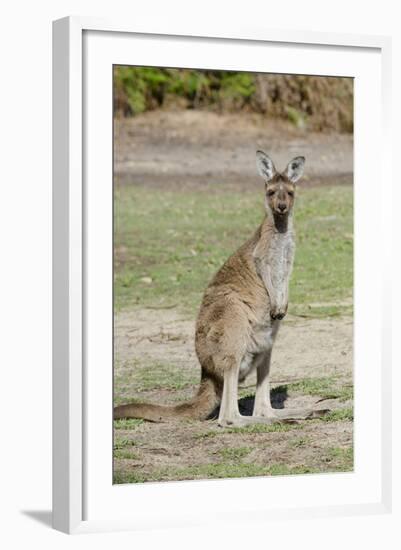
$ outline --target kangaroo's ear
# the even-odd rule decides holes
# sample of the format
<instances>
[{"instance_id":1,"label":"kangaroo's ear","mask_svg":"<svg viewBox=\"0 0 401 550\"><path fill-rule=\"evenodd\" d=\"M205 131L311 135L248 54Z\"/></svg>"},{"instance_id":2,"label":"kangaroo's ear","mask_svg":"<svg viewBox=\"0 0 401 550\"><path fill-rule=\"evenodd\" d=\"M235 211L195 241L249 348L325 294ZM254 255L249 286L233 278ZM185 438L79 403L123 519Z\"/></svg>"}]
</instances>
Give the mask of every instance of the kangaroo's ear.
<instances>
[{"instance_id":1,"label":"kangaroo's ear","mask_svg":"<svg viewBox=\"0 0 401 550\"><path fill-rule=\"evenodd\" d=\"M276 172L274 165L271 159L262 151L258 150L256 153L256 163L258 172L265 181L269 181L272 179Z\"/></svg>"},{"instance_id":2,"label":"kangaroo's ear","mask_svg":"<svg viewBox=\"0 0 401 550\"><path fill-rule=\"evenodd\" d=\"M302 177L304 170L305 161L305 157L301 156L297 156L289 162L285 173L287 177L290 181L294 183Z\"/></svg>"}]
</instances>

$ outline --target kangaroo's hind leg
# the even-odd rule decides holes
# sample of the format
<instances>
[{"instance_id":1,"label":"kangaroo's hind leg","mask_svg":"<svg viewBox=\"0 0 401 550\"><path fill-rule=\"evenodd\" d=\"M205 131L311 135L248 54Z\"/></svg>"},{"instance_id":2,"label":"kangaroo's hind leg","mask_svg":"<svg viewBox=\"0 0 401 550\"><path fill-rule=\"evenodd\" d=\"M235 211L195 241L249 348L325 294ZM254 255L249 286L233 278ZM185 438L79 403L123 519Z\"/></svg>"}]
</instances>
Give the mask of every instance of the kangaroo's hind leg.
<instances>
[{"instance_id":1,"label":"kangaroo's hind leg","mask_svg":"<svg viewBox=\"0 0 401 550\"><path fill-rule=\"evenodd\" d=\"M280 422L280 419L270 416L268 417L242 416L239 411L238 402L238 376L239 364L233 363L233 368L229 368L224 371L224 382L223 391L218 422L219 426L224 427L243 427L258 424L268 424Z\"/></svg>"},{"instance_id":2,"label":"kangaroo's hind leg","mask_svg":"<svg viewBox=\"0 0 401 550\"><path fill-rule=\"evenodd\" d=\"M240 414L238 404L238 380L239 362L232 359L232 363L231 368L226 368L224 372L224 382L223 391L218 422L219 426L224 427L244 427L256 424L269 424L285 422L287 420L278 417L273 414L268 414L248 416L244 416Z\"/></svg>"},{"instance_id":3,"label":"kangaroo's hind leg","mask_svg":"<svg viewBox=\"0 0 401 550\"><path fill-rule=\"evenodd\" d=\"M272 348L266 352L261 354L255 358L256 366L257 383L256 390L253 414L253 416L274 417L274 412L271 404L270 391L270 380L269 378Z\"/></svg>"},{"instance_id":4,"label":"kangaroo's hind leg","mask_svg":"<svg viewBox=\"0 0 401 550\"><path fill-rule=\"evenodd\" d=\"M253 416L258 418L263 417L280 420L299 420L318 417L324 415L329 409L298 408L278 409L273 408L271 403L270 388L270 365L272 348L256 358L257 363L256 367L257 373L257 383Z\"/></svg>"},{"instance_id":5,"label":"kangaroo's hind leg","mask_svg":"<svg viewBox=\"0 0 401 550\"><path fill-rule=\"evenodd\" d=\"M241 417L238 405L238 379L239 363L234 356L228 359L229 363L224 370L224 383L219 415L218 422L219 426L228 426L239 425Z\"/></svg>"},{"instance_id":6,"label":"kangaroo's hind leg","mask_svg":"<svg viewBox=\"0 0 401 550\"><path fill-rule=\"evenodd\" d=\"M225 427L241 427L259 423L268 424L280 421L274 418L242 416L239 411L238 400L238 381L241 363L246 355L249 341L249 322L246 311L241 307L233 307L232 303L229 303L219 321L215 322L206 337L205 347L210 353L210 360L213 365L213 370L223 381L223 388L218 421L219 425Z\"/></svg>"}]
</instances>

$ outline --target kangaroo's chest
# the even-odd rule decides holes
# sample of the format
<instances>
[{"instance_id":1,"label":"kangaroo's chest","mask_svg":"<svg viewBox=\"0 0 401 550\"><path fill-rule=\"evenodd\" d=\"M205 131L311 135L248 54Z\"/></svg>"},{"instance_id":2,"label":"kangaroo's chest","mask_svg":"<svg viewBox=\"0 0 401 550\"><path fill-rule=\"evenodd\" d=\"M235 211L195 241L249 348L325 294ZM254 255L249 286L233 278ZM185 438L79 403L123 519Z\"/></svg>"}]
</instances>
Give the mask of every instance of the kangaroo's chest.
<instances>
[{"instance_id":1,"label":"kangaroo's chest","mask_svg":"<svg viewBox=\"0 0 401 550\"><path fill-rule=\"evenodd\" d=\"M294 239L292 233L286 233L282 234L275 234L272 238L266 254L266 264L268 265L273 285L276 286L287 281L290 274L294 256L295 246Z\"/></svg>"}]
</instances>

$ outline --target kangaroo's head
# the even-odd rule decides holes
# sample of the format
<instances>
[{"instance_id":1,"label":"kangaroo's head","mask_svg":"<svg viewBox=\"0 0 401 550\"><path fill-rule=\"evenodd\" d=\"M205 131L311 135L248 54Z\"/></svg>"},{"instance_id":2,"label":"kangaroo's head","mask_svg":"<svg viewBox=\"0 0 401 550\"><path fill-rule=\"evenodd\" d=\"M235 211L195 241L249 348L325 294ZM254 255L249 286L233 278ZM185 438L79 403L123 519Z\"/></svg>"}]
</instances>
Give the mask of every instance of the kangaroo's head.
<instances>
[{"instance_id":1,"label":"kangaroo's head","mask_svg":"<svg viewBox=\"0 0 401 550\"><path fill-rule=\"evenodd\" d=\"M293 207L295 195L295 183L300 179L303 174L305 159L303 156L298 156L291 160L283 173L277 172L273 163L269 156L260 150L256 152L258 172L265 181L265 206L267 213L271 213L275 219L287 217L291 211Z\"/></svg>"}]
</instances>

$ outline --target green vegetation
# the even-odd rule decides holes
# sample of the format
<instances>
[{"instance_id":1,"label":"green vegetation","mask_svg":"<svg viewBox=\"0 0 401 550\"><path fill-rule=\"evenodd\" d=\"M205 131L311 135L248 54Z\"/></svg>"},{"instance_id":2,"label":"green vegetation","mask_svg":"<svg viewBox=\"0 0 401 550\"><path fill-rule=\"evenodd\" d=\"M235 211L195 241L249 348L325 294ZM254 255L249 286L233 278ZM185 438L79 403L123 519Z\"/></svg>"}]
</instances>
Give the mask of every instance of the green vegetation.
<instances>
[{"instance_id":1,"label":"green vegetation","mask_svg":"<svg viewBox=\"0 0 401 550\"><path fill-rule=\"evenodd\" d=\"M242 108L250 99L256 91L255 78L252 74L221 71L205 71L195 70L163 69L148 67L134 67L120 66L115 68L114 77L114 105L116 114L133 115L174 102L186 107L194 108L209 105L215 105L225 109Z\"/></svg>"},{"instance_id":2,"label":"green vegetation","mask_svg":"<svg viewBox=\"0 0 401 550\"><path fill-rule=\"evenodd\" d=\"M139 455L131 450L130 448L126 448L122 449L115 449L113 455L115 459L124 459L135 460L139 459Z\"/></svg>"},{"instance_id":3,"label":"green vegetation","mask_svg":"<svg viewBox=\"0 0 401 550\"><path fill-rule=\"evenodd\" d=\"M114 449L121 449L127 447L129 447L135 445L135 443L133 440L125 438L115 438L114 443Z\"/></svg>"},{"instance_id":4,"label":"green vegetation","mask_svg":"<svg viewBox=\"0 0 401 550\"><path fill-rule=\"evenodd\" d=\"M136 444L134 440L125 438L120 438L116 437L114 441L114 449L113 454L114 458L130 459L132 460L138 458L138 455L132 451L132 447Z\"/></svg>"},{"instance_id":5,"label":"green vegetation","mask_svg":"<svg viewBox=\"0 0 401 550\"><path fill-rule=\"evenodd\" d=\"M114 428L122 430L133 430L145 422L141 419L120 419L114 421Z\"/></svg>"},{"instance_id":6,"label":"green vegetation","mask_svg":"<svg viewBox=\"0 0 401 550\"><path fill-rule=\"evenodd\" d=\"M261 465L252 463L240 462L236 463L230 462L221 462L217 463L202 464L177 468L164 468L153 471L150 475L136 470L120 471L114 473L114 483L118 484L125 483L141 483L147 481L181 480L204 479L237 478L262 476L277 475L292 475L297 474L318 473L321 469L304 465L291 467L285 464L280 463L268 465ZM330 463L325 463L325 471L330 471Z\"/></svg>"},{"instance_id":7,"label":"green vegetation","mask_svg":"<svg viewBox=\"0 0 401 550\"><path fill-rule=\"evenodd\" d=\"M353 398L353 385L349 383L342 385L340 381L334 377L328 377L324 378L306 378L296 383L292 383L285 386L280 386L274 389L277 393L284 390L288 390L293 393L304 395L314 395L326 399L338 399L343 402Z\"/></svg>"},{"instance_id":8,"label":"green vegetation","mask_svg":"<svg viewBox=\"0 0 401 550\"><path fill-rule=\"evenodd\" d=\"M286 120L300 128L305 128L351 132L353 128L353 80L349 78L322 77L299 75L255 74L255 73L143 67L117 66L114 70L114 110L116 115L131 116L150 110L169 107L188 109L208 108L221 112L246 110L264 114L269 118L278 118Z\"/></svg>"},{"instance_id":9,"label":"green vegetation","mask_svg":"<svg viewBox=\"0 0 401 550\"><path fill-rule=\"evenodd\" d=\"M353 470L353 446L349 447L332 447L328 449L323 458L325 462L330 464L331 468L336 471L340 471L344 472Z\"/></svg>"},{"instance_id":10,"label":"green vegetation","mask_svg":"<svg viewBox=\"0 0 401 550\"><path fill-rule=\"evenodd\" d=\"M226 448L220 449L219 453L223 460L217 463L209 463L179 467L167 467L156 469L149 474L134 468L123 471L119 470L114 472L114 483L118 484L127 483L141 483L151 481L184 480L199 479L233 478L303 474L352 471L353 467L353 447L330 447L322 449L319 463L309 465L303 464L292 466L284 463L260 464L246 461L246 457L254 450L248 447L240 448ZM295 446L303 446L308 444L307 438L300 438Z\"/></svg>"},{"instance_id":11,"label":"green vegetation","mask_svg":"<svg viewBox=\"0 0 401 550\"><path fill-rule=\"evenodd\" d=\"M351 307L347 302L351 302L352 296L353 274L353 205L352 188L346 187L331 187L322 189L305 189L299 194L296 212L297 249L294 270L291 282L291 300L294 305L293 312L303 315L320 316L351 313ZM335 304L339 301L345 302L340 308Z\"/></svg>"},{"instance_id":12,"label":"green vegetation","mask_svg":"<svg viewBox=\"0 0 401 550\"><path fill-rule=\"evenodd\" d=\"M353 421L354 416L352 407L343 408L334 410L323 416L318 419L318 421L328 422L345 421Z\"/></svg>"},{"instance_id":13,"label":"green vegetation","mask_svg":"<svg viewBox=\"0 0 401 550\"><path fill-rule=\"evenodd\" d=\"M155 199L155 191L133 186L120 186L115 189L115 305L117 309L128 308L136 304L149 307L182 307L194 316L199 307L204 289L215 272L238 246L250 237L263 218L263 194L242 192L216 193L186 191L178 192L159 190ZM325 317L352 313L353 255L352 187L340 187L299 189L295 213L295 225L297 233L297 249L293 275L291 281L289 314L311 317Z\"/></svg>"}]
</instances>

